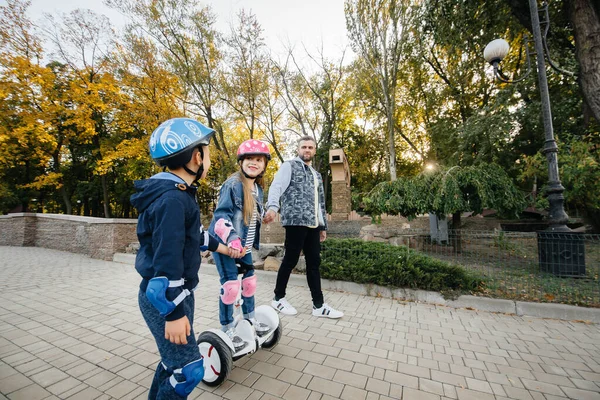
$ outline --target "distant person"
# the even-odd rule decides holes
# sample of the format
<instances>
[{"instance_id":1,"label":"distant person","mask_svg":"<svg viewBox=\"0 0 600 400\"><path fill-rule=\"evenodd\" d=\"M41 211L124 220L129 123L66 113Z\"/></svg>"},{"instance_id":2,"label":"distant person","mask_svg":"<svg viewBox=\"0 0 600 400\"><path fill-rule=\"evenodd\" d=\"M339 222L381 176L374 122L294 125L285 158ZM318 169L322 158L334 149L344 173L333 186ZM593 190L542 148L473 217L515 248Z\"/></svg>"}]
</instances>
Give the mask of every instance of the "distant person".
<instances>
[{"instance_id":1,"label":"distant person","mask_svg":"<svg viewBox=\"0 0 600 400\"><path fill-rule=\"evenodd\" d=\"M285 230L285 252L283 260L278 272L272 307L285 315L294 315L298 312L286 299L286 290L290 275L297 264L302 250L305 256L307 281L311 292L313 306L312 315L317 317L340 318L344 315L341 311L336 310L324 302L320 277L320 243L326 239L327 224L323 184L321 176L311 165L313 159L316 153L316 142L311 136L306 136L299 139L297 152L298 157L283 163L276 174L270 187L267 205L268 210L264 219L264 223L271 223L275 218L278 211L281 215L281 222Z\"/></svg>"},{"instance_id":2,"label":"distant person","mask_svg":"<svg viewBox=\"0 0 600 400\"><path fill-rule=\"evenodd\" d=\"M215 263L220 276L221 290L219 301L219 317L222 329L232 340L236 352L248 344L236 334L233 315L235 301L241 291L243 316L251 321L257 334L261 336L269 332L271 328L267 325L256 320L254 295L257 287L257 277L254 270L252 254L252 247L258 249L260 237L260 225L264 213L262 179L268 162L271 158L270 152L266 144L261 141L251 139L243 142L237 150L237 157L240 170L225 181L221 188L217 205L208 232L233 251L230 255L214 254ZM243 274L241 284L238 278L239 272Z\"/></svg>"},{"instance_id":3,"label":"distant person","mask_svg":"<svg viewBox=\"0 0 600 400\"><path fill-rule=\"evenodd\" d=\"M203 362L193 331L193 322L195 303L193 292L199 281L198 276L201 250L219 251L228 254L229 250L203 230L200 221L200 212L196 199L197 181L205 177L210 166L209 142L215 131L190 118L174 118L164 122L152 133L149 143L151 157L161 166L168 168L170 172L161 172L148 179L134 182L136 193L131 196L131 203L139 212L137 231L140 247L136 257L135 268L142 277L138 298L140 310L156 342L161 358L156 370L149 392L148 399L185 399L204 376Z\"/></svg>"}]
</instances>

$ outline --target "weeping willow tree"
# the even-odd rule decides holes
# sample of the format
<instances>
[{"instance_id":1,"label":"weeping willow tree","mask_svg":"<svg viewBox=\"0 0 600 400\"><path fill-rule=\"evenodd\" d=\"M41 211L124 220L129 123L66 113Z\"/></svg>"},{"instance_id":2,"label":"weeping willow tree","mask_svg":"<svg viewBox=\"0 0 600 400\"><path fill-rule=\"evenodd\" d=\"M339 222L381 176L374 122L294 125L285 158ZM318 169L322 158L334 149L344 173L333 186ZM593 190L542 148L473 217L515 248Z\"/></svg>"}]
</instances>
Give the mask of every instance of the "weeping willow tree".
<instances>
[{"instance_id":1,"label":"weeping willow tree","mask_svg":"<svg viewBox=\"0 0 600 400\"><path fill-rule=\"evenodd\" d=\"M466 212L480 213L485 209L493 209L503 216L517 216L526 206L525 198L504 170L496 164L484 164L486 165L463 167L457 166L447 169L442 169L431 172L425 172L411 178L400 178L396 181L380 183L364 199L366 211L373 215L387 214L392 215L401 215L407 218L412 219L421 214L430 213L440 216L452 214L452 225L455 232L455 245L457 253L461 251L460 227L461 223L461 213Z\"/></svg>"}]
</instances>

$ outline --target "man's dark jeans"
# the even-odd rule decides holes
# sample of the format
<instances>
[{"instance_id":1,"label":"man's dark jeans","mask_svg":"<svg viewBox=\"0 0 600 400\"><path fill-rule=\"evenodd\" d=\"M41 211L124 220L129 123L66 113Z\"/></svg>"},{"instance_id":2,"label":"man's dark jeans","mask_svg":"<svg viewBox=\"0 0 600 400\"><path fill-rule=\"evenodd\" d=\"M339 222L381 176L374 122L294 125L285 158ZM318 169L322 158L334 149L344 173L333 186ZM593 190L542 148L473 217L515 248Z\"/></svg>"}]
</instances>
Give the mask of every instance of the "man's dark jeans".
<instances>
[{"instance_id":1,"label":"man's dark jeans","mask_svg":"<svg viewBox=\"0 0 600 400\"><path fill-rule=\"evenodd\" d=\"M277 299L285 297L287 284L291 273L298 261L301 251L303 251L306 259L306 273L308 285L310 289L313 303L317 308L321 307L323 303L323 294L321 289L320 272L320 230L317 228L310 228L302 226L285 226L286 233L285 238L285 252L283 260L278 272L276 286L274 292Z\"/></svg>"}]
</instances>

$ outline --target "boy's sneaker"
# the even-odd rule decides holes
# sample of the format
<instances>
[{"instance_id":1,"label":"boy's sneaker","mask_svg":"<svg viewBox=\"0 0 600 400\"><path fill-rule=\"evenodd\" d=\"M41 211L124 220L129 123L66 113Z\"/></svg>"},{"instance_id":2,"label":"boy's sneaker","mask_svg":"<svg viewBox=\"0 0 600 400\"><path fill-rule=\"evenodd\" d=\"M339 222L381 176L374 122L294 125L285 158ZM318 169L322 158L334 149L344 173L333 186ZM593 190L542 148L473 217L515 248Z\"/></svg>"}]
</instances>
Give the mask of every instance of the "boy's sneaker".
<instances>
[{"instance_id":1,"label":"boy's sneaker","mask_svg":"<svg viewBox=\"0 0 600 400\"><path fill-rule=\"evenodd\" d=\"M297 310L290 304L289 304L285 298L282 298L278 300L273 300L271 304L272 307L281 313L287 315L295 315L297 314Z\"/></svg>"},{"instance_id":2,"label":"boy's sneaker","mask_svg":"<svg viewBox=\"0 0 600 400\"><path fill-rule=\"evenodd\" d=\"M270 331L270 327L267 324L260 322L254 318L251 318L250 320L254 328L256 333L258 336L262 336L266 334Z\"/></svg>"},{"instance_id":3,"label":"boy's sneaker","mask_svg":"<svg viewBox=\"0 0 600 400\"><path fill-rule=\"evenodd\" d=\"M237 352L245 347L248 344L242 338L237 335L234 328L230 328L225 332L227 335L231 340L234 346L235 352Z\"/></svg>"},{"instance_id":4,"label":"boy's sneaker","mask_svg":"<svg viewBox=\"0 0 600 400\"><path fill-rule=\"evenodd\" d=\"M321 308L315 308L313 305L312 315L318 317L326 317L330 318L335 319L343 317L343 312L334 309L330 306L328 304L324 303Z\"/></svg>"}]
</instances>

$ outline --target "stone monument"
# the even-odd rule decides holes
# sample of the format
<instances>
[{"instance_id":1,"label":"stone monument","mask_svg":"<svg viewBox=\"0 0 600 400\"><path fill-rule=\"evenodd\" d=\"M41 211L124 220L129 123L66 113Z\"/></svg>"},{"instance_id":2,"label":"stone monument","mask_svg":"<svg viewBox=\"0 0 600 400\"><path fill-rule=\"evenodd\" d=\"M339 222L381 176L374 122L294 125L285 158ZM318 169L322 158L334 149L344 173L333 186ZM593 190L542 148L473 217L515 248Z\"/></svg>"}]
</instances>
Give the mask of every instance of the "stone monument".
<instances>
[{"instance_id":1,"label":"stone monument","mask_svg":"<svg viewBox=\"0 0 600 400\"><path fill-rule=\"evenodd\" d=\"M351 193L350 182L351 178L349 166L343 150L341 149L333 149L329 151L329 160L332 176L332 210L331 217L332 221L344 221L348 220L351 210Z\"/></svg>"}]
</instances>

